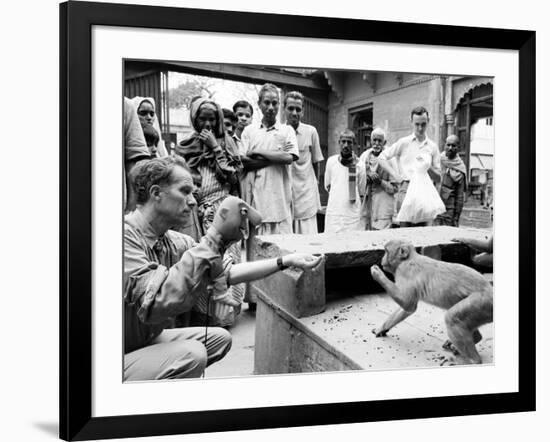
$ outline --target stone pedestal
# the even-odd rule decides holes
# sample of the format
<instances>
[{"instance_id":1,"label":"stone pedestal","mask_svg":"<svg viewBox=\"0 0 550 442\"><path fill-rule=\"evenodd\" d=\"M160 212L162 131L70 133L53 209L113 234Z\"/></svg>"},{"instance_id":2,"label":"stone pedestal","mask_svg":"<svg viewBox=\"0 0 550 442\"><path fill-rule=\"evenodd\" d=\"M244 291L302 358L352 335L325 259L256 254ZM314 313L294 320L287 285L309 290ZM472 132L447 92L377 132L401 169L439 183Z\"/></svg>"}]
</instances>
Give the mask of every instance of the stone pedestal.
<instances>
[{"instance_id":1,"label":"stone pedestal","mask_svg":"<svg viewBox=\"0 0 550 442\"><path fill-rule=\"evenodd\" d=\"M390 229L381 231L361 231L336 234L257 236L252 248L252 260L271 258L297 252L324 255L324 260L316 269L306 271L287 269L251 284L251 290L257 296L255 362L255 374L352 369L361 367L337 347L329 344L306 324L325 310L328 298L332 302L340 297L370 293L381 293L381 289L370 275L370 265L379 264L384 253L384 244L393 239L406 239L412 242L420 253L450 262L470 263L470 252L467 246L451 241L457 237L487 239L490 232L482 230L440 226L432 227Z\"/></svg>"}]
</instances>

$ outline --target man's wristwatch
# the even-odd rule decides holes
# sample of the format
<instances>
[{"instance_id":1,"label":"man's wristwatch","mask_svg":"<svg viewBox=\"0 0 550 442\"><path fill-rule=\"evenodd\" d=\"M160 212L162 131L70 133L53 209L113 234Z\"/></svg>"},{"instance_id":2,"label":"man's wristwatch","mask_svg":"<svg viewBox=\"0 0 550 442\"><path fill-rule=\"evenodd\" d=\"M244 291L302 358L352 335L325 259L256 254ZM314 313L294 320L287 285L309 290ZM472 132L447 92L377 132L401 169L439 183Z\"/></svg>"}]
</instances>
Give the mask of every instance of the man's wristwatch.
<instances>
[{"instance_id":1,"label":"man's wristwatch","mask_svg":"<svg viewBox=\"0 0 550 442\"><path fill-rule=\"evenodd\" d=\"M278 257L276 263L277 261L277 265L279 269L279 270L283 270L289 267L288 265L284 265L283 263L283 259L282 257Z\"/></svg>"}]
</instances>

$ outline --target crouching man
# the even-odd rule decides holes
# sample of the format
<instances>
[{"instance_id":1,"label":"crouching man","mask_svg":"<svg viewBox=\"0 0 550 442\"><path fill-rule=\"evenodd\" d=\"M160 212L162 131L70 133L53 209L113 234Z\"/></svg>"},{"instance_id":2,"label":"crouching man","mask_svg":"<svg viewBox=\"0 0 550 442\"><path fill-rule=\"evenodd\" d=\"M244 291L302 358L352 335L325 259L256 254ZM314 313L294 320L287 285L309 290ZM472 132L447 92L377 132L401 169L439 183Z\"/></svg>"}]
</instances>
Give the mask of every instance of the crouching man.
<instances>
[{"instance_id":1,"label":"crouching man","mask_svg":"<svg viewBox=\"0 0 550 442\"><path fill-rule=\"evenodd\" d=\"M166 157L139 162L133 170L131 178L137 197L137 209L124 217L124 298L125 304L124 381L130 381L200 377L205 367L223 358L231 347L231 335L223 328L209 327L207 338L203 327L170 328L176 316L190 310L200 296L208 296L212 302L220 302L232 305L238 301L227 295L227 285L259 279L286 267L313 268L322 258L304 254L291 254L283 257L233 265L222 258L228 246L246 236L249 223L257 227L261 222L260 214L237 197L228 197L220 206L208 231L197 245L191 237L168 229L184 224L195 206L193 180L181 159Z\"/></svg>"}]
</instances>

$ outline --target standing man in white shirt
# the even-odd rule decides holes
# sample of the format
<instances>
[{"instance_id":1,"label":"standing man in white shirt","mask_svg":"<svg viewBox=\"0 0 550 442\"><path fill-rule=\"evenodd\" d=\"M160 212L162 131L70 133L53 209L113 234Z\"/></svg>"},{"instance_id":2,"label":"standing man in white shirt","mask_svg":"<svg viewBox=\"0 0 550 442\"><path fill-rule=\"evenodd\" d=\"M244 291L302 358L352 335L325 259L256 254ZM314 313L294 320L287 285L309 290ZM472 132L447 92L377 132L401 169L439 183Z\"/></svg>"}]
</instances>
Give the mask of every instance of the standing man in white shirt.
<instances>
[{"instance_id":1,"label":"standing man in white shirt","mask_svg":"<svg viewBox=\"0 0 550 442\"><path fill-rule=\"evenodd\" d=\"M378 164L396 178L399 188L396 198L396 213L398 213L405 197L410 180L415 171L414 167L417 157L422 153L428 153L431 157L431 166L428 172L433 182L439 183L441 177L440 154L439 150L436 144L428 138L426 133L429 122L429 114L426 108L420 106L414 108L411 112L411 122L413 129L413 134L407 136L400 139L390 147L385 149L379 156ZM424 222L415 224L407 221L402 221L399 226L403 227L426 226L430 222ZM394 170L389 161L392 157L397 159L397 170Z\"/></svg>"},{"instance_id":2,"label":"standing man in white shirt","mask_svg":"<svg viewBox=\"0 0 550 442\"><path fill-rule=\"evenodd\" d=\"M293 91L286 94L283 102L286 120L286 124L292 126L296 134L300 159L292 163L292 193L293 215L293 231L297 234L318 234L317 213L321 206L317 180L319 163L324 159L321 150L318 133L315 127L301 122L304 100L304 96L299 92Z\"/></svg>"},{"instance_id":3,"label":"standing man in white shirt","mask_svg":"<svg viewBox=\"0 0 550 442\"><path fill-rule=\"evenodd\" d=\"M245 171L247 175L246 179L251 183L250 191L242 195L243 199L262 214L262 223L258 229L259 235L292 233L292 214L291 210L292 194L290 169L292 162L299 158L296 135L294 129L290 126L281 124L277 120L280 102L278 89L275 85L268 83L263 85L259 93L259 106L263 117L260 125L252 124L246 127L241 136L242 146L241 157Z\"/></svg>"},{"instance_id":4,"label":"standing man in white shirt","mask_svg":"<svg viewBox=\"0 0 550 442\"><path fill-rule=\"evenodd\" d=\"M339 136L340 153L329 157L326 165L324 182L326 189L329 193L326 212L324 233L335 233L365 229L364 221L361 217L361 194L366 185L365 165L359 161L354 151L355 145L355 133L349 129L345 129Z\"/></svg>"}]
</instances>

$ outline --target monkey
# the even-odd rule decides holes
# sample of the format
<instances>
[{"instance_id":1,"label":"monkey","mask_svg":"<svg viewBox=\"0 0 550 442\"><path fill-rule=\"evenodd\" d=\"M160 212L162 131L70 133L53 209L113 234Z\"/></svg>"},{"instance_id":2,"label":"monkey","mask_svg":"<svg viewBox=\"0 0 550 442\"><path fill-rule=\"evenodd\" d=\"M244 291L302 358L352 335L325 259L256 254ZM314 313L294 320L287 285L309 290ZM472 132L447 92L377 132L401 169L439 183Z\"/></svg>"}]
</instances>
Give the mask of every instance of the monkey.
<instances>
[{"instance_id":1,"label":"monkey","mask_svg":"<svg viewBox=\"0 0 550 442\"><path fill-rule=\"evenodd\" d=\"M478 328L485 324L493 322L493 292L491 284L479 273L473 269L461 264L443 262L417 253L412 243L402 240L392 240L385 244L385 252L381 264L383 269L395 276L395 283L390 280L376 264L371 267L371 274L393 300L399 305L399 309L389 316L383 324L372 331L376 337L385 336L390 329L414 313L420 300L446 310L445 323L449 340L443 345L444 349L451 350L462 357L466 364L481 364L481 358L475 346L482 338Z\"/></svg>"}]
</instances>

